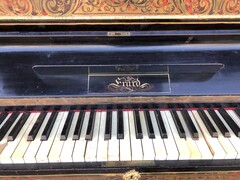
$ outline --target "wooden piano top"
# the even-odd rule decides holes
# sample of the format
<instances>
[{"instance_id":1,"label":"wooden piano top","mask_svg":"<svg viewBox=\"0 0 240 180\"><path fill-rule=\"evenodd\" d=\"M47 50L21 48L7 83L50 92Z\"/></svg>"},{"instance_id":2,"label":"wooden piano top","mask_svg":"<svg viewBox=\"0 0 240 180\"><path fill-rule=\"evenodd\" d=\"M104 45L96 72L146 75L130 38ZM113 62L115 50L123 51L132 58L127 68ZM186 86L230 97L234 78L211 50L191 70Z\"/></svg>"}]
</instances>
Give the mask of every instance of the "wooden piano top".
<instances>
[{"instance_id":1,"label":"wooden piano top","mask_svg":"<svg viewBox=\"0 0 240 180\"><path fill-rule=\"evenodd\" d=\"M2 0L0 3L0 23L4 25L7 24L33 24L37 23L44 24L85 24L98 23L102 24L110 23L114 24L119 23L178 23L190 23L194 22L201 23L239 23L240 15L240 2L231 0L196 0L192 1L188 0L161 0L163 1L155 0L90 0L33 0Z\"/></svg>"}]
</instances>

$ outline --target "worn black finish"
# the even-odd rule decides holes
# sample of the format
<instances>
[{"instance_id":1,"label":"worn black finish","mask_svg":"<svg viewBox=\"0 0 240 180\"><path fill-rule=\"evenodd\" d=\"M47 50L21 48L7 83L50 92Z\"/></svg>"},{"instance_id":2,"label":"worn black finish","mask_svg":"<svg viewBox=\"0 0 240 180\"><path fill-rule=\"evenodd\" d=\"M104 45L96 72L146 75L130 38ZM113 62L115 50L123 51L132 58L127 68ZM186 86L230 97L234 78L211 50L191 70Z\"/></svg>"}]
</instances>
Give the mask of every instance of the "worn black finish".
<instances>
[{"instance_id":1,"label":"worn black finish","mask_svg":"<svg viewBox=\"0 0 240 180\"><path fill-rule=\"evenodd\" d=\"M219 25L223 29L216 29L212 26L204 30L203 25L198 29L192 26L180 27L178 31L170 28L166 25L167 29L146 28L134 30L129 27L123 28L131 31L131 37L111 37L107 36L107 31L96 31L71 31L65 32L60 30L53 32L51 27L43 30L38 28L30 32L19 30L8 32L0 31L0 41L2 45L0 48L0 97L8 98L15 97L53 97L100 96L152 96L167 95L171 96L180 95L236 95L240 93L239 65L238 60L240 49L239 43L240 39L240 32L235 26L233 30L228 30ZM151 88L143 91L113 92L108 89L109 82L113 84L119 74L120 78L124 74L129 74L135 79L139 78L140 83L150 83ZM163 76L157 76L149 75L143 76L143 72L159 74L163 74ZM106 77L108 81L98 75L111 74L115 75ZM90 86L88 90L88 82Z\"/></svg>"},{"instance_id":2,"label":"worn black finish","mask_svg":"<svg viewBox=\"0 0 240 180\"><path fill-rule=\"evenodd\" d=\"M145 162L126 162L122 163L120 162L116 162L111 165L104 162L99 162L91 163L93 162L81 163L53 163L49 167L49 163L37 164L20 164L16 165L10 164L2 165L0 171L0 175L43 175L50 174L55 175L60 174L94 174L107 173L111 174L116 173L125 173L130 170L134 169L140 173L149 172L149 173L154 172L154 173L159 172L184 172L209 171L210 168L212 172L213 171L220 171L239 170L239 166L240 160L180 160L182 161L174 160L152 161L150 166L148 161L144 163Z\"/></svg>"}]
</instances>

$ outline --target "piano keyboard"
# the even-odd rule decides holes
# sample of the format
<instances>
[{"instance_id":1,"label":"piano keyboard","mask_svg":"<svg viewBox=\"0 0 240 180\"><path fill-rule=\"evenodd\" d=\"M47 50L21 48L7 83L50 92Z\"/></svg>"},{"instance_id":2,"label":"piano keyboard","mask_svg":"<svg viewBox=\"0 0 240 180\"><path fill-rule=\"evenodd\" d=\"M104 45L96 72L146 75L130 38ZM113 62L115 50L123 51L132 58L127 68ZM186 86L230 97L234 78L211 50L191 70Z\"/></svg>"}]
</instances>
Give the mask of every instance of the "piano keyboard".
<instances>
[{"instance_id":1,"label":"piano keyboard","mask_svg":"<svg viewBox=\"0 0 240 180\"><path fill-rule=\"evenodd\" d=\"M0 164L54 163L77 162L95 162L118 161L170 160L201 160L224 159L240 159L240 110L237 108L197 108L193 109L184 108L180 109L146 109L88 110L50 111L34 111L30 112L24 111L1 112L0 117Z\"/></svg>"}]
</instances>

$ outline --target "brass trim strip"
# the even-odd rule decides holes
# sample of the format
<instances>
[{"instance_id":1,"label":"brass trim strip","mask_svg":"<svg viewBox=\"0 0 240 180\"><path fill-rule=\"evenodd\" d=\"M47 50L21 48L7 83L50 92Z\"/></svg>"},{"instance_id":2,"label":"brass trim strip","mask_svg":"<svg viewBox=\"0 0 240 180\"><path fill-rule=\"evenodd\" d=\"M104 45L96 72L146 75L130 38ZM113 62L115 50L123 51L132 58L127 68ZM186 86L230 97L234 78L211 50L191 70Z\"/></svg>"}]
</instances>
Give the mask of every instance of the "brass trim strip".
<instances>
[{"instance_id":1,"label":"brass trim strip","mask_svg":"<svg viewBox=\"0 0 240 180\"><path fill-rule=\"evenodd\" d=\"M59 17L51 16L43 16L45 17L39 16L0 16L0 25L37 25L35 24L42 25L83 25L102 25L125 24L147 24L145 23L152 24L240 24L240 15L177 15L179 16L171 15L139 15L137 16L133 15L124 15L98 15L64 16L57 16Z\"/></svg>"}]
</instances>

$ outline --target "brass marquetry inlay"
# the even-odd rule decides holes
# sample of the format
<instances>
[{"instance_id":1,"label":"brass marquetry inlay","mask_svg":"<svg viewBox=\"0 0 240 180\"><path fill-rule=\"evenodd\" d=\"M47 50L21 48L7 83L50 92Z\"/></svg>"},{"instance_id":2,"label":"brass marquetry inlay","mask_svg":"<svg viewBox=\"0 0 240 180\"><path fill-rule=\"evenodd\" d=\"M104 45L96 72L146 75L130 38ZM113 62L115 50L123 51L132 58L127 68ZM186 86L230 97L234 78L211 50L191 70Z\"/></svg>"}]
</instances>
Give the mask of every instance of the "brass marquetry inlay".
<instances>
[{"instance_id":1,"label":"brass marquetry inlay","mask_svg":"<svg viewBox=\"0 0 240 180\"><path fill-rule=\"evenodd\" d=\"M200 14L220 14L218 15L227 14L239 14L240 9L239 8L240 4L240 0L174 0L0 0L0 15L28 15L47 16L69 15L73 14L75 15L88 13L101 14L119 14L123 13L140 14L144 13L159 14L170 14L174 15L181 14L191 15Z\"/></svg>"},{"instance_id":2,"label":"brass marquetry inlay","mask_svg":"<svg viewBox=\"0 0 240 180\"><path fill-rule=\"evenodd\" d=\"M138 79L140 78L136 78L129 76L125 77L117 77L115 81L115 82L109 84L108 86L108 90L112 92L139 92L149 90L151 86L150 85L149 83L140 83L142 82Z\"/></svg>"},{"instance_id":3,"label":"brass marquetry inlay","mask_svg":"<svg viewBox=\"0 0 240 180\"><path fill-rule=\"evenodd\" d=\"M25 20L29 22L32 22L36 20L41 21L54 21L58 22L61 21L67 23L69 22L65 20L73 20L77 21L86 20L92 21L97 19L101 21L106 20L112 20L116 21L120 19L144 20L149 19L179 19L186 20L193 19L191 20L208 19L219 19L224 21L232 19L240 19L240 0L0 0L0 21L4 21L18 23L17 19Z\"/></svg>"}]
</instances>

